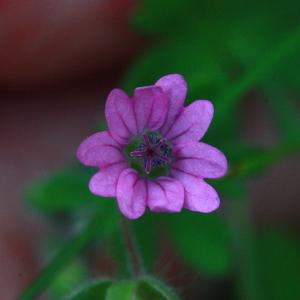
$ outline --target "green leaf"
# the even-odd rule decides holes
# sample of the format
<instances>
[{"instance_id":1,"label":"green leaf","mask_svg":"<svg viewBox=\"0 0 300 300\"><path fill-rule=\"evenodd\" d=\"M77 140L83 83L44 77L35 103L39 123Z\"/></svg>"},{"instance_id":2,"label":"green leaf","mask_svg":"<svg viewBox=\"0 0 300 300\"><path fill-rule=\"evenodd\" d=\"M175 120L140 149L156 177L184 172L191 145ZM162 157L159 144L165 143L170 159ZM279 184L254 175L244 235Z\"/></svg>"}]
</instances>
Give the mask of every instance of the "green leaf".
<instances>
[{"instance_id":1,"label":"green leaf","mask_svg":"<svg viewBox=\"0 0 300 300\"><path fill-rule=\"evenodd\" d=\"M179 254L194 268L200 272L215 275L225 274L231 269L230 234L228 225L219 213L207 214L201 214L184 211L177 215L172 215L167 219L169 227L169 233Z\"/></svg>"},{"instance_id":2,"label":"green leaf","mask_svg":"<svg viewBox=\"0 0 300 300\"><path fill-rule=\"evenodd\" d=\"M285 35L293 28L297 27L298 23L298 16L296 12L299 8L299 3L282 3L286 7L283 11L279 9L280 2L277 1L272 4L264 7L261 7L254 13L247 14L243 13L235 18L238 26L232 26L227 32L227 39L226 43L231 54L242 67L249 69L263 56L267 57L273 50L273 46L285 40ZM299 90L299 72L300 62L298 58L297 51L290 55L288 60L273 72L272 76L267 77L262 83L271 84L275 81L278 81L278 84L289 89L295 89ZM268 13L273 7L272 14Z\"/></svg>"},{"instance_id":3,"label":"green leaf","mask_svg":"<svg viewBox=\"0 0 300 300\"><path fill-rule=\"evenodd\" d=\"M135 14L133 19L134 23L138 29L146 33L156 34L161 33L166 33L177 32L182 29L182 26L187 25L190 20L199 14L199 1L195 0L166 0L162 1L156 0L142 0ZM189 15L189 19L187 21L186 17L187 13Z\"/></svg>"},{"instance_id":4,"label":"green leaf","mask_svg":"<svg viewBox=\"0 0 300 300\"><path fill-rule=\"evenodd\" d=\"M154 278L148 276L143 278L139 281L136 291L136 300L179 300L178 296L168 287L166 285Z\"/></svg>"},{"instance_id":5,"label":"green leaf","mask_svg":"<svg viewBox=\"0 0 300 300\"><path fill-rule=\"evenodd\" d=\"M156 279L149 276L146 276L136 281L132 281L126 280L117 282L113 282L110 280L98 280L87 284L71 295L68 299L69 300L130 300L134 299L139 300L179 300L178 296L168 287L164 284Z\"/></svg>"},{"instance_id":6,"label":"green leaf","mask_svg":"<svg viewBox=\"0 0 300 300\"><path fill-rule=\"evenodd\" d=\"M264 81L275 71L292 55L300 48L300 26L297 26L296 28L288 32L283 36L282 40L277 42L273 48L271 53L268 52L261 56L257 63L247 72L229 88L218 97L221 101L218 102L216 106L216 112L215 117L217 122L222 122L231 112L245 92L249 90L259 83Z\"/></svg>"},{"instance_id":7,"label":"green leaf","mask_svg":"<svg viewBox=\"0 0 300 300\"><path fill-rule=\"evenodd\" d=\"M282 231L277 231L266 232L261 235L257 242L257 252L259 261L258 265L260 269L259 276L261 283L261 287L264 293L264 299L269 300L291 300L300 299L299 271L300 269L300 245L299 240L289 233Z\"/></svg>"},{"instance_id":8,"label":"green leaf","mask_svg":"<svg viewBox=\"0 0 300 300\"><path fill-rule=\"evenodd\" d=\"M217 41L211 40L211 36L204 36L202 27L196 24L193 31L185 32L158 42L147 50L144 54L142 54L128 71L123 83L124 88L131 94L133 89L138 86L153 84L157 79L164 75L172 73L179 73L185 76L188 83L188 99L193 100L199 96L200 90L202 99L212 99L219 91L224 89L228 82L228 78L224 72L224 62L221 58L219 47L213 47ZM200 40L206 40L205 44Z\"/></svg>"},{"instance_id":9,"label":"green leaf","mask_svg":"<svg viewBox=\"0 0 300 300\"><path fill-rule=\"evenodd\" d=\"M88 183L91 173L87 168L79 167L73 167L56 173L33 185L28 189L25 196L31 206L40 211L47 213L57 213L66 212L72 209L77 208L86 203L96 200L96 196L92 195L88 189Z\"/></svg>"},{"instance_id":10,"label":"green leaf","mask_svg":"<svg viewBox=\"0 0 300 300\"><path fill-rule=\"evenodd\" d=\"M109 287L111 286L112 282L111 280L96 280L92 282L91 282L81 287L76 291L68 298L66 299L71 300L105 300L106 293Z\"/></svg>"},{"instance_id":11,"label":"green leaf","mask_svg":"<svg viewBox=\"0 0 300 300\"><path fill-rule=\"evenodd\" d=\"M121 281L119 282L113 283L109 288L106 295L105 300L131 300L136 298L134 298L136 283L131 281Z\"/></svg>"},{"instance_id":12,"label":"green leaf","mask_svg":"<svg viewBox=\"0 0 300 300\"><path fill-rule=\"evenodd\" d=\"M50 297L53 299L61 299L66 295L73 291L75 286L77 286L87 278L87 271L85 265L79 260L74 260L74 261L68 264L65 268L55 279L51 285L48 294L52 296Z\"/></svg>"},{"instance_id":13,"label":"green leaf","mask_svg":"<svg viewBox=\"0 0 300 300\"><path fill-rule=\"evenodd\" d=\"M300 118L299 113L295 104L291 100L291 98L286 91L286 87L282 87L280 83L276 81L272 83L264 86L264 91L268 99L268 103L270 107L272 112L281 136L281 140L290 140L300 136Z\"/></svg>"}]
</instances>

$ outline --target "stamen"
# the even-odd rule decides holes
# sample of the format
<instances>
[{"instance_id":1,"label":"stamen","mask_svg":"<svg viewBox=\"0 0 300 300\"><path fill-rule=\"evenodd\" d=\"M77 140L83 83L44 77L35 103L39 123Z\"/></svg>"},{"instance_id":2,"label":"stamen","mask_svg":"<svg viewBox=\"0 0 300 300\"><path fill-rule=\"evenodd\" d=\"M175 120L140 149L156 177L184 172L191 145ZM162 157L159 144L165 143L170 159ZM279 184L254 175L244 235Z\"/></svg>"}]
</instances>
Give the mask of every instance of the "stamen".
<instances>
[{"instance_id":1,"label":"stamen","mask_svg":"<svg viewBox=\"0 0 300 300\"><path fill-rule=\"evenodd\" d=\"M159 159L163 160L165 162L170 162L170 158L169 157L161 156L163 155L158 155Z\"/></svg>"},{"instance_id":2,"label":"stamen","mask_svg":"<svg viewBox=\"0 0 300 300\"><path fill-rule=\"evenodd\" d=\"M151 147L150 141L148 136L145 134L143 136L144 142L146 146L147 147Z\"/></svg>"},{"instance_id":3,"label":"stamen","mask_svg":"<svg viewBox=\"0 0 300 300\"><path fill-rule=\"evenodd\" d=\"M167 142L163 139L160 139L159 142L154 145L154 149L156 149L161 146L165 143Z\"/></svg>"},{"instance_id":4,"label":"stamen","mask_svg":"<svg viewBox=\"0 0 300 300\"><path fill-rule=\"evenodd\" d=\"M152 167L152 159L147 157L145 160L145 171L148 175L151 171Z\"/></svg>"},{"instance_id":5,"label":"stamen","mask_svg":"<svg viewBox=\"0 0 300 300\"><path fill-rule=\"evenodd\" d=\"M145 156L146 152L145 154L145 151L133 151L128 154L132 157L141 157Z\"/></svg>"}]
</instances>

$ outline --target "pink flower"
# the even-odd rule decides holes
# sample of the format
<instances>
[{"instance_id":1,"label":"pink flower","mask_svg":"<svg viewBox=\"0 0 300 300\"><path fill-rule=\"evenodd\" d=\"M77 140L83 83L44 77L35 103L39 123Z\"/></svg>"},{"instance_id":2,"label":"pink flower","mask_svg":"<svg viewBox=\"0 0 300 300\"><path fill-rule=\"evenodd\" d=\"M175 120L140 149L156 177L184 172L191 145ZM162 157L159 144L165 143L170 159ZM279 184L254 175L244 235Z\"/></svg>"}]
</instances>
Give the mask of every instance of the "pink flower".
<instances>
[{"instance_id":1,"label":"pink flower","mask_svg":"<svg viewBox=\"0 0 300 300\"><path fill-rule=\"evenodd\" d=\"M108 197L116 197L121 212L129 219L136 219L144 214L146 207L155 212L180 212L182 208L205 213L212 212L218 208L220 201L217 192L205 182L203 178L217 178L225 175L227 168L227 162L224 154L217 149L207 144L199 142L207 130L213 117L213 104L206 100L198 100L186 107L183 106L187 91L187 86L183 76L172 74L161 78L153 86L139 87L135 89L133 97L128 97L126 93L119 89L112 90L106 102L105 113L109 130L93 134L81 143L77 153L78 159L86 166L97 167L101 170L90 179L89 190L96 195Z\"/></svg>"}]
</instances>

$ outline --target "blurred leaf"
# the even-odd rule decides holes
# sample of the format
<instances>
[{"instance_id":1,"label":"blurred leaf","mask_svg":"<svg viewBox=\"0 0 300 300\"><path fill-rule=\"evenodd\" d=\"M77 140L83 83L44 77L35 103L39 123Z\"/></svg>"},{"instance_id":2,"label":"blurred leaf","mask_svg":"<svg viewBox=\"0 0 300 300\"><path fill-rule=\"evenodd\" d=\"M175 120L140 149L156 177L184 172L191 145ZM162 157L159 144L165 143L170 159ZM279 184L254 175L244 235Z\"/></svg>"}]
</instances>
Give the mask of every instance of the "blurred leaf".
<instances>
[{"instance_id":1,"label":"blurred leaf","mask_svg":"<svg viewBox=\"0 0 300 300\"><path fill-rule=\"evenodd\" d=\"M283 143L271 149L259 152L253 157L248 157L243 160L238 164L236 166L233 172L232 176L244 177L248 177L263 170L272 165L272 164L286 156L296 153L300 150L300 136L297 136L296 138Z\"/></svg>"},{"instance_id":2,"label":"blurred leaf","mask_svg":"<svg viewBox=\"0 0 300 300\"><path fill-rule=\"evenodd\" d=\"M298 18L299 3L292 0L287 2L279 1L274 2L270 5L262 7L254 12L248 13L241 13L236 19L238 26L231 26L227 33L227 42L228 48L232 56L236 57L236 62L241 64L245 68L249 69L263 56L268 57L274 50L274 46L279 44L285 40L287 32L290 32L299 25ZM291 88L299 90L299 72L300 62L298 58L297 51L290 54L288 59L275 70L272 75L264 79L261 83L261 85L272 83L275 79L281 87ZM285 10L280 9L281 5L285 7Z\"/></svg>"},{"instance_id":3,"label":"blurred leaf","mask_svg":"<svg viewBox=\"0 0 300 300\"><path fill-rule=\"evenodd\" d=\"M72 209L77 208L84 204L100 198L95 196L88 190L88 183L91 173L87 168L79 167L75 168L73 167L53 174L43 180L32 185L26 193L26 197L30 205L39 210L46 213L51 213L66 212Z\"/></svg>"},{"instance_id":4,"label":"blurred leaf","mask_svg":"<svg viewBox=\"0 0 300 300\"><path fill-rule=\"evenodd\" d=\"M220 196L221 199L230 200L238 200L240 201L247 191L246 188L246 183L244 179L245 178L234 177L236 178L225 177L225 178L217 180L206 180L208 183L214 187Z\"/></svg>"},{"instance_id":5,"label":"blurred leaf","mask_svg":"<svg viewBox=\"0 0 300 300\"><path fill-rule=\"evenodd\" d=\"M109 287L111 286L112 282L111 280L96 280L94 281L89 283L81 287L68 298L68 300L105 300L106 298L106 293Z\"/></svg>"},{"instance_id":6,"label":"blurred leaf","mask_svg":"<svg viewBox=\"0 0 300 300\"><path fill-rule=\"evenodd\" d=\"M77 260L74 261L68 264L62 272L56 277L54 281L51 285L48 293L51 297L53 299L62 299L65 295L69 294L73 289L74 291L74 287L78 286L84 281L87 279L87 271L85 266L81 261Z\"/></svg>"},{"instance_id":7,"label":"blurred leaf","mask_svg":"<svg viewBox=\"0 0 300 300\"><path fill-rule=\"evenodd\" d=\"M268 99L268 103L270 107L277 125L282 140L289 140L294 139L300 136L300 115L295 104L291 100L291 99L286 91L286 89L281 86L280 83L276 84L275 82L264 86L264 91Z\"/></svg>"},{"instance_id":8,"label":"blurred leaf","mask_svg":"<svg viewBox=\"0 0 300 300\"><path fill-rule=\"evenodd\" d=\"M228 171L226 176L220 179L216 180L207 180L208 183L215 187L219 194L222 200L223 198L230 200L235 199L242 199L246 192L246 181L241 172L246 161L247 162L255 160L256 161L258 156L260 157L262 153L266 153L266 150L264 150L260 147L255 147L244 143L240 142L229 143L226 145L220 145L227 158L228 162Z\"/></svg>"},{"instance_id":9,"label":"blurred leaf","mask_svg":"<svg viewBox=\"0 0 300 300\"><path fill-rule=\"evenodd\" d=\"M222 51L216 45L216 41L212 40L211 35L204 36L203 29L196 23L192 32L184 32L184 33L159 41L142 54L132 66L127 73L123 85L127 91L131 94L133 89L138 86L153 84L159 78L164 75L172 73L179 73L185 76L187 80L189 89L188 90L190 101L195 97L199 97L199 90L203 99L211 99L222 89L227 85L229 79L224 72L224 60L220 56ZM206 40L205 44L202 40Z\"/></svg>"},{"instance_id":10,"label":"blurred leaf","mask_svg":"<svg viewBox=\"0 0 300 300\"><path fill-rule=\"evenodd\" d=\"M266 28L270 28L274 30L274 36L282 27L284 31L288 27L289 27L297 21L297 10L300 4L292 0L271 2L262 2L256 1L246 2L242 2L238 0L230 0L225 2L220 0L207 1L187 0L167 0L163 1L155 0L140 0L133 20L138 30L148 34L165 35L176 34L181 31L185 31L194 29L191 25L197 22L210 26L205 30L209 30L214 26L219 27L218 22L222 21L227 33L230 28L237 27L236 31L240 30L241 35L245 38L247 31L243 32L244 26L254 24L254 29L259 29L255 25L263 17L264 24L257 33L258 36ZM284 10L280 9L284 5ZM209 20L210 24L205 23ZM236 25L241 24L241 26Z\"/></svg>"},{"instance_id":11,"label":"blurred leaf","mask_svg":"<svg viewBox=\"0 0 300 300\"><path fill-rule=\"evenodd\" d=\"M174 31L180 27L187 20L185 18L188 13L195 10L191 10L193 2L196 3L196 1L186 0L167 0L163 1L155 0L142 0L139 5L133 20L137 28L142 31L148 33L159 33L161 32L170 33L170 31Z\"/></svg>"},{"instance_id":12,"label":"blurred leaf","mask_svg":"<svg viewBox=\"0 0 300 300\"><path fill-rule=\"evenodd\" d=\"M230 242L230 235L228 225L222 218L221 213L205 214L201 214L184 211L179 214L168 216L169 233L179 254L193 267L202 273L215 274L226 274L230 269L231 265Z\"/></svg>"},{"instance_id":13,"label":"blurred leaf","mask_svg":"<svg viewBox=\"0 0 300 300\"><path fill-rule=\"evenodd\" d=\"M139 300L179 300L175 293L168 287L161 282L154 278L148 276L137 280L138 281L125 281L113 282L110 280L98 280L87 284L71 295L67 300L99 300L103 299L108 300L130 300L134 299Z\"/></svg>"},{"instance_id":14,"label":"blurred leaf","mask_svg":"<svg viewBox=\"0 0 300 300\"><path fill-rule=\"evenodd\" d=\"M224 144L231 140L236 139L239 121L237 107L243 95L258 85L262 86L273 78L291 57L295 57L300 44L300 32L298 24L298 16L294 1L288 1L289 5L286 10L280 9L281 5L288 5L280 1L270 4L254 2L246 3L234 0L225 2L219 1L185 1L179 0L169 1L143 0L137 11L135 19L137 26L143 31L153 33L160 37L148 51L142 55L128 72L125 82L125 87L130 90L137 86L151 84L161 76L170 73L180 73L185 76L189 85L189 101L197 98L212 99L215 106L215 118L205 139L217 145Z\"/></svg>"},{"instance_id":15,"label":"blurred leaf","mask_svg":"<svg viewBox=\"0 0 300 300\"><path fill-rule=\"evenodd\" d=\"M154 278L148 276L143 278L139 281L136 291L136 300L179 300L178 296L168 287L161 282Z\"/></svg>"},{"instance_id":16,"label":"blurred leaf","mask_svg":"<svg viewBox=\"0 0 300 300\"><path fill-rule=\"evenodd\" d=\"M264 233L257 241L257 249L260 271L258 274L261 282L261 287L264 293L264 299L269 300L291 300L300 299L299 271L300 269L300 245L299 240L295 239L293 236L286 232L274 232Z\"/></svg>"},{"instance_id":17,"label":"blurred leaf","mask_svg":"<svg viewBox=\"0 0 300 300\"><path fill-rule=\"evenodd\" d=\"M263 54L256 64L238 80L220 95L219 99L221 100L216 105L215 117L217 122L223 123L225 119L232 111L243 94L258 83L263 81L282 65L288 57L296 52L300 47L300 26L298 26L291 31L285 34L281 41L278 41L276 45L272 48L272 52L265 56Z\"/></svg>"},{"instance_id":18,"label":"blurred leaf","mask_svg":"<svg viewBox=\"0 0 300 300\"><path fill-rule=\"evenodd\" d=\"M114 283L108 288L107 293L105 299L106 300L130 300L137 299L134 297L136 284L135 282L127 281L121 281L119 282Z\"/></svg>"}]
</instances>

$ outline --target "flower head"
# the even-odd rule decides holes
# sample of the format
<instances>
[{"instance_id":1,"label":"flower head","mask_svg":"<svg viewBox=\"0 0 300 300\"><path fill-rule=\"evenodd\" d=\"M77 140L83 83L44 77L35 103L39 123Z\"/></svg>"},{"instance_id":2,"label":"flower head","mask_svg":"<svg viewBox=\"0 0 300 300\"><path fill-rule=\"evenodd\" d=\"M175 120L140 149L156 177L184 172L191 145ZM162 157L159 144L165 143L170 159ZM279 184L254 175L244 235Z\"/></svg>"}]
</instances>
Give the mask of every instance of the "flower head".
<instances>
[{"instance_id":1,"label":"flower head","mask_svg":"<svg viewBox=\"0 0 300 300\"><path fill-rule=\"evenodd\" d=\"M206 100L197 100L188 106L184 107L187 88L184 78L176 73L161 78L154 85L136 88L132 98L120 89L113 89L106 100L105 114L109 130L96 133L84 140L79 147L77 154L78 159L85 165L99 168L99 172L92 177L89 184L90 191L96 195L108 197L116 197L121 212L130 219L135 219L143 215L147 207L154 212L180 212L183 207L193 211L208 213L218 208L220 201L217 192L205 182L203 178L217 178L223 176L227 169L227 162L224 154L217 149L207 144L199 142L207 130L213 117L213 106L211 102Z\"/></svg>"}]
</instances>

